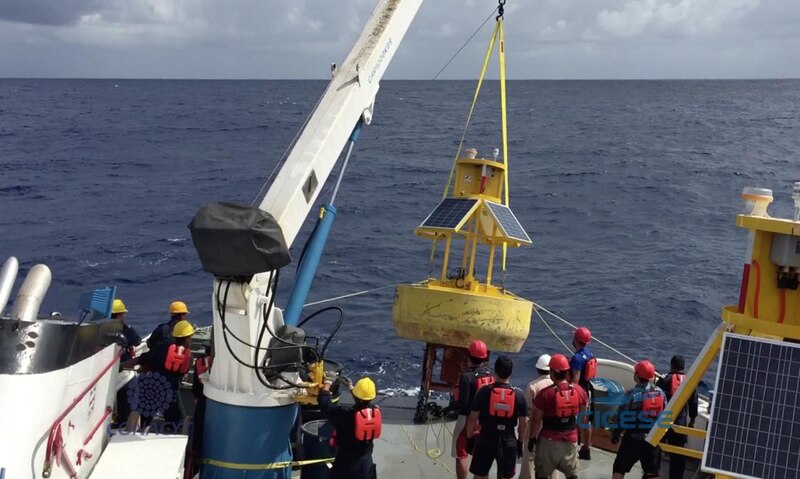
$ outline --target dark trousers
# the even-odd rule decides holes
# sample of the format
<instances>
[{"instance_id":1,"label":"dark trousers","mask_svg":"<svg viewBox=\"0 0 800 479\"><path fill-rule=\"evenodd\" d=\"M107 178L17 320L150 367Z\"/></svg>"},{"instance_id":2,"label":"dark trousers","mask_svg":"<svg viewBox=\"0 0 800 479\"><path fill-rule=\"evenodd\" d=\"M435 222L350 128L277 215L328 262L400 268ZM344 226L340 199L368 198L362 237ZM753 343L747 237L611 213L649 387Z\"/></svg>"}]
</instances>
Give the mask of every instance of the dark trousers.
<instances>
[{"instance_id":1,"label":"dark trousers","mask_svg":"<svg viewBox=\"0 0 800 479\"><path fill-rule=\"evenodd\" d=\"M373 462L371 453L361 454L352 454L340 447L333 464L331 471L331 479L377 479L376 467Z\"/></svg>"},{"instance_id":2,"label":"dark trousers","mask_svg":"<svg viewBox=\"0 0 800 479\"><path fill-rule=\"evenodd\" d=\"M685 468L685 456L678 454L670 454L669 479L683 479ZM675 433L671 428L666 433L664 440L668 444L681 447L685 446L688 438L684 435Z\"/></svg>"},{"instance_id":3,"label":"dark trousers","mask_svg":"<svg viewBox=\"0 0 800 479\"><path fill-rule=\"evenodd\" d=\"M130 403L127 395L128 391L128 385L126 384L121 388L117 391L116 400L116 423L121 424L127 423L128 417L130 415L131 411Z\"/></svg>"}]
</instances>

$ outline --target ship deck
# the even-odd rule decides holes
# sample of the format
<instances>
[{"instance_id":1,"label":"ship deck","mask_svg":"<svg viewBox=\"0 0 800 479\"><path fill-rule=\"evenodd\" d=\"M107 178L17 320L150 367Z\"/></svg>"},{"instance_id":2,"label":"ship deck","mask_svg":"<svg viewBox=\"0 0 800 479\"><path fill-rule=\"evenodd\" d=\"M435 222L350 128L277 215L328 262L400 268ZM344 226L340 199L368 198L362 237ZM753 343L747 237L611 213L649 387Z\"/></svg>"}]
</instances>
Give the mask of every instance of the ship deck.
<instances>
[{"instance_id":1,"label":"ship deck","mask_svg":"<svg viewBox=\"0 0 800 479\"><path fill-rule=\"evenodd\" d=\"M451 456L452 431L456 421L437 419L427 424L414 424L412 420L415 411L416 397L382 397L377 402L382 410L384 422L381 438L376 441L373 457L377 466L378 476L383 479L428 478L455 478L454 460ZM580 461L579 478L584 479L607 479L611 476L615 454L597 448L593 448L591 461ZM642 477L641 470L637 464L627 477L638 478ZM687 464L686 478L695 477L695 465ZM662 477L668 477L668 461L662 461ZM497 477L494 466L488 477Z\"/></svg>"}]
</instances>

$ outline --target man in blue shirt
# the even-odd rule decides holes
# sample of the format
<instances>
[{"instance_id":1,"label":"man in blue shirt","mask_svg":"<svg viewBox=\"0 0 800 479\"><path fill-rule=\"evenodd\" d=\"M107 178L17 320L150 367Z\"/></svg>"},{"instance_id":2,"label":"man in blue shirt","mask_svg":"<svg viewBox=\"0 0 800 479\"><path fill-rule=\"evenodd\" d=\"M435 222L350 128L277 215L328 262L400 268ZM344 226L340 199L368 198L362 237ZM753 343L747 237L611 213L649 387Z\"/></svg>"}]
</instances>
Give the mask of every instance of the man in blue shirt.
<instances>
[{"instance_id":1,"label":"man in blue shirt","mask_svg":"<svg viewBox=\"0 0 800 479\"><path fill-rule=\"evenodd\" d=\"M660 467L660 449L644 440L652 427L657 422L666 404L666 398L664 392L652 383L656 373L653 364L644 359L635 365L634 379L637 385L628 391L617 413L616 423L617 427L612 433L612 444L621 443L613 467L613 479L623 479L637 461L641 463L644 478L658 478Z\"/></svg>"},{"instance_id":2,"label":"man in blue shirt","mask_svg":"<svg viewBox=\"0 0 800 479\"><path fill-rule=\"evenodd\" d=\"M586 391L590 399L590 410L593 411L592 394L590 381L595 378L597 369L597 360L588 348L588 344L591 340L591 333L589 329L585 327L581 327L575 330L573 338L573 346L576 351L570 359L570 365L572 376L572 383L581 386L582 389ZM591 427L582 428L581 448L579 452L579 458L585 460L591 460ZM588 418L591 423L591 412Z\"/></svg>"}]
</instances>

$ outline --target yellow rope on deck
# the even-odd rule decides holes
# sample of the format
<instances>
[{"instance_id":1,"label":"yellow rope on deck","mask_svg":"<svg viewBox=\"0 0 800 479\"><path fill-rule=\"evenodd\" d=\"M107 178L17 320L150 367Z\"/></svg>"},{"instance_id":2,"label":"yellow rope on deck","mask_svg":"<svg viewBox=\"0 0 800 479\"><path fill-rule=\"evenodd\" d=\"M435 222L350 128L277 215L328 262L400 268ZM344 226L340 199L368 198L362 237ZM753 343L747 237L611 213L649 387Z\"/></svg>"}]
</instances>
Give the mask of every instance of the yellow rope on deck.
<instances>
[{"instance_id":1,"label":"yellow rope on deck","mask_svg":"<svg viewBox=\"0 0 800 479\"><path fill-rule=\"evenodd\" d=\"M281 469L289 467L301 467L314 464L327 463L333 462L335 458L316 459L299 461L287 461L271 463L257 464L237 463L205 458L200 458L195 461L201 464L206 464L227 469L242 470L266 470Z\"/></svg>"}]
</instances>

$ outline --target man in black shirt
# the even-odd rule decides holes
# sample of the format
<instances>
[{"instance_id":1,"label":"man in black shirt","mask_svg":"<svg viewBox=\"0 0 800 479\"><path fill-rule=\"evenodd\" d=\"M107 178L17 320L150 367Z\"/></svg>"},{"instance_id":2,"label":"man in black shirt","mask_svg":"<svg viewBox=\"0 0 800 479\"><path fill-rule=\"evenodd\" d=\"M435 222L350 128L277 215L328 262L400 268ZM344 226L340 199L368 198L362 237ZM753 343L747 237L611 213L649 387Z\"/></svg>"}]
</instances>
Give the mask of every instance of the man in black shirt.
<instances>
[{"instance_id":1,"label":"man in black shirt","mask_svg":"<svg viewBox=\"0 0 800 479\"><path fill-rule=\"evenodd\" d=\"M513 361L508 356L501 356L496 359L494 371L495 377L494 384L481 388L477 393L472 405L466 431L468 442L468 450L474 451L470 471L476 479L486 479L493 462L497 460L499 476L503 478L513 478L516 472L516 459L522 456L522 438L527 436L528 418L528 408L522 391L512 387L509 381L513 368ZM480 433L476 441L474 435L476 422L480 424ZM515 426L518 434L515 436Z\"/></svg>"},{"instance_id":2,"label":"man in black shirt","mask_svg":"<svg viewBox=\"0 0 800 479\"><path fill-rule=\"evenodd\" d=\"M466 424L474 397L480 388L494 382L493 374L487 364L489 357L489 352L485 343L479 340L475 340L470 343L468 350L470 365L467 370L460 374L457 387L454 393L454 401L459 413L453 434L452 454L456 461L456 479L466 479L469 466L467 460L471 451L467 450Z\"/></svg>"},{"instance_id":3,"label":"man in black shirt","mask_svg":"<svg viewBox=\"0 0 800 479\"><path fill-rule=\"evenodd\" d=\"M141 345L141 338L134 328L125 322L127 310L123 301L116 298L113 302L111 318L122 322L122 333L126 343L122 345L123 351L120 360L121 365L132 359L135 347ZM116 401L117 405L116 419L118 423L125 422L131 411L127 396L128 390L128 385L126 384L117 391L117 397Z\"/></svg>"},{"instance_id":4,"label":"man in black shirt","mask_svg":"<svg viewBox=\"0 0 800 479\"><path fill-rule=\"evenodd\" d=\"M326 419L332 423L335 428L335 438L338 448L331 472L331 479L373 479L377 478L376 469L372 459L373 441L380 436L382 421L379 409L370 402L376 397L376 390L374 382L369 378L364 377L354 385L347 383L355 400L354 406L345 406L333 404L330 392L330 382L326 382L319 394L318 401L322 413Z\"/></svg>"},{"instance_id":5,"label":"man in black shirt","mask_svg":"<svg viewBox=\"0 0 800 479\"><path fill-rule=\"evenodd\" d=\"M170 344L172 341L172 330L179 321L188 319L189 310L184 302L178 301L172 302L169 309L170 315L170 320L166 323L159 324L153 331L147 340L148 349L153 349L163 343Z\"/></svg>"},{"instance_id":6,"label":"man in black shirt","mask_svg":"<svg viewBox=\"0 0 800 479\"><path fill-rule=\"evenodd\" d=\"M670 365L670 373L657 381L656 385L665 393L668 402L672 397L676 393L679 386L685 378L685 360L681 355L676 355L672 357ZM694 427L695 420L698 414L698 397L696 391L692 391L691 395L686 405L674 419L673 423L677 425L686 426L688 417L688 427ZM670 479L682 479L685 471L685 456L678 454L670 454L670 458L669 475ZM686 445L688 437L684 435L676 433L670 428L666 433L664 440L668 444L682 447Z\"/></svg>"},{"instance_id":7,"label":"man in black shirt","mask_svg":"<svg viewBox=\"0 0 800 479\"><path fill-rule=\"evenodd\" d=\"M173 343L162 342L138 358L132 360L141 366L139 393L144 394L145 398L138 398L137 404L146 409L147 414L142 418L145 427L157 413L162 413L165 422L176 430L183 425L185 414L180 394L181 379L189 370L191 358L191 345L194 328L188 321L183 320L176 323L172 331ZM149 404L146 396L157 397L165 391L170 392L170 397L166 398L166 404Z\"/></svg>"}]
</instances>

